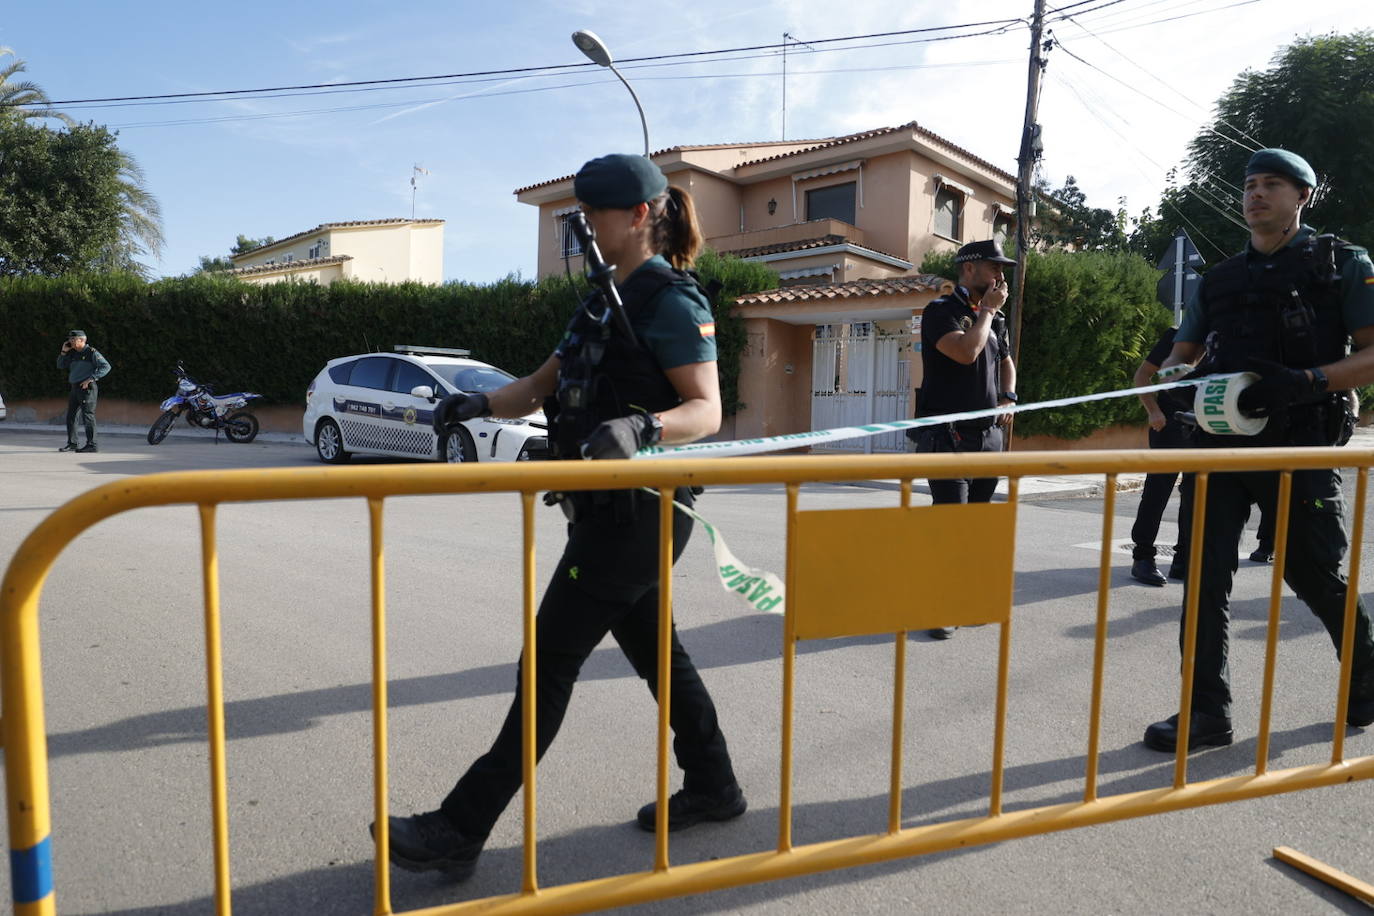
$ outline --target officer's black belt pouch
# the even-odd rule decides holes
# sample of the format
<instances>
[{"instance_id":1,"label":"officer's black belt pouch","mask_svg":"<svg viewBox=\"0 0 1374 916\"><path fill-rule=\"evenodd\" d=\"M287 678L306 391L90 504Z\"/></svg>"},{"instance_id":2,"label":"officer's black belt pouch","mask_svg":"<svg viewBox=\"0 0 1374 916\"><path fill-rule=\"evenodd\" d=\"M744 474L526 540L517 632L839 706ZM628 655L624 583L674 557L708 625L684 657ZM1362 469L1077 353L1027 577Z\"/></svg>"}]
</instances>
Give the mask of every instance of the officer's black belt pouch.
<instances>
[{"instance_id":1,"label":"officer's black belt pouch","mask_svg":"<svg viewBox=\"0 0 1374 916\"><path fill-rule=\"evenodd\" d=\"M1358 419L1355 409L1353 391L1338 391L1333 394L1325 405L1325 438L1328 443L1337 446L1343 446L1349 442L1357 425Z\"/></svg>"}]
</instances>

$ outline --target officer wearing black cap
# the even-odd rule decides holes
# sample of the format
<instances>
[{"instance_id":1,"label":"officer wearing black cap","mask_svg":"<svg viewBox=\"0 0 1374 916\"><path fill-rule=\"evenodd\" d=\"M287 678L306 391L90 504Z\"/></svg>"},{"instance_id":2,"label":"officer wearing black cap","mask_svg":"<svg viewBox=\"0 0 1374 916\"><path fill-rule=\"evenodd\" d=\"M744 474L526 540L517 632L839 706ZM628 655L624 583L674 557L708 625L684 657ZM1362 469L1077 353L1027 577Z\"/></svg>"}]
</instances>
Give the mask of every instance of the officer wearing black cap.
<instances>
[{"instance_id":1,"label":"officer wearing black cap","mask_svg":"<svg viewBox=\"0 0 1374 916\"><path fill-rule=\"evenodd\" d=\"M965 244L955 256L960 278L954 291L927 304L921 319L922 382L918 402L918 418L1005 406L1016 402L1016 378L1002 308L1008 297L1003 265L1016 263L1003 253L996 239ZM991 418L915 428L909 434L919 452L1001 452L1006 414L995 420ZM997 478L932 479L928 481L934 504L990 502L996 487ZM955 630L951 627L929 630L932 638L947 639Z\"/></svg>"},{"instance_id":2,"label":"officer wearing black cap","mask_svg":"<svg viewBox=\"0 0 1374 916\"><path fill-rule=\"evenodd\" d=\"M1210 269L1188 305L1166 366L1199 362L1205 372L1253 371L1261 378L1238 395L1237 406L1244 414L1268 417L1264 430L1250 437L1201 434L1202 446L1310 446L1343 444L1353 427L1345 391L1374 382L1374 268L1365 250L1300 223L1318 179L1303 157L1282 149L1261 149L1249 159L1244 180L1243 215L1252 235L1245 251ZM1253 503L1274 517L1279 483L1278 472L1218 473L1209 476L1198 602L1198 628L1189 740L1189 748L1228 745L1232 740L1228 655L1229 592L1238 563L1239 540ZM1340 473L1332 470L1301 470L1293 473L1285 580L1322 622L1338 650L1341 644L1347 583L1339 568L1348 547ZM1357 599L1348 724L1359 727L1374 724L1374 642L1364 601ZM1147 727L1144 744L1157 750L1174 751L1178 741L1177 715Z\"/></svg>"},{"instance_id":3,"label":"officer wearing black cap","mask_svg":"<svg viewBox=\"0 0 1374 916\"><path fill-rule=\"evenodd\" d=\"M717 432L721 420L714 324L708 300L692 275L685 272L703 243L689 194L669 184L659 167L640 155L610 155L587 162L575 177L574 191L606 262L611 265L634 339L604 317L606 305L583 302L555 353L532 374L487 394L449 396L435 410L437 427L477 416L521 417L543 404L552 422L551 439L558 458L627 458L654 442L686 443ZM657 691L659 502L657 494L623 491L570 494L569 541L540 605L536 626L536 755L541 758L559 729L582 663L609 631L652 693ZM437 811L390 819L390 855L396 865L414 871L441 870L457 881L470 877L488 834L522 782L521 691L517 675L515 697L492 747L464 773ZM739 817L746 809L711 697L674 631L671 640L671 721L676 759L684 771L684 788L669 799L668 824L671 830ZM673 519L674 560L683 550L693 527L690 517L677 511ZM636 821L642 829L655 830L656 803L640 808ZM683 487L675 498L690 505L692 493Z\"/></svg>"}]
</instances>

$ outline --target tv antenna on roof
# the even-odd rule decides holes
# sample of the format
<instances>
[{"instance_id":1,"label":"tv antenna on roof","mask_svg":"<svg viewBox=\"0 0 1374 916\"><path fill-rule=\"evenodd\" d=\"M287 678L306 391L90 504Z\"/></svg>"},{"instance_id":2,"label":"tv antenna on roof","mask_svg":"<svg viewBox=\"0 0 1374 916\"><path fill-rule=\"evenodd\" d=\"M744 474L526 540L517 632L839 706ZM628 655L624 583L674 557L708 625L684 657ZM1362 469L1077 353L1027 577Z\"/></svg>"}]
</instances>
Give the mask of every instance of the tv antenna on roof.
<instances>
[{"instance_id":1,"label":"tv antenna on roof","mask_svg":"<svg viewBox=\"0 0 1374 916\"><path fill-rule=\"evenodd\" d=\"M415 219L415 208L417 185L417 176L422 174L428 176L430 171L414 163L410 180L410 184L412 189L412 210L411 219Z\"/></svg>"},{"instance_id":2,"label":"tv antenna on roof","mask_svg":"<svg viewBox=\"0 0 1374 916\"><path fill-rule=\"evenodd\" d=\"M782 126L781 139L786 140L786 90L787 76L786 67L787 45L789 41L797 43L813 51L817 49L807 43L784 31L782 49Z\"/></svg>"}]
</instances>

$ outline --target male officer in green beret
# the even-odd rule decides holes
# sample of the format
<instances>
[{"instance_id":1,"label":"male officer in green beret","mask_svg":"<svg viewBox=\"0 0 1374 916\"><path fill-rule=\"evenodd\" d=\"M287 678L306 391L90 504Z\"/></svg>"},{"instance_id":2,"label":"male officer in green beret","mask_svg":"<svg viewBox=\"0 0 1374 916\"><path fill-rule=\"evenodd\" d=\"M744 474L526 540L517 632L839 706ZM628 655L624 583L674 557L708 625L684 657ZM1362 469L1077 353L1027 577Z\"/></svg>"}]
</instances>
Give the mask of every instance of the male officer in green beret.
<instances>
[{"instance_id":1,"label":"male officer in green beret","mask_svg":"<svg viewBox=\"0 0 1374 916\"><path fill-rule=\"evenodd\" d=\"M84 330L75 329L70 331L61 348L57 362L58 369L67 371L70 389L67 416L67 443L58 451L98 452L95 412L98 396L97 380L108 374L111 368L107 360L94 348L87 344L87 336ZM78 414L84 426L86 439L85 445L77 447L77 422Z\"/></svg>"},{"instance_id":2,"label":"male officer in green beret","mask_svg":"<svg viewBox=\"0 0 1374 916\"><path fill-rule=\"evenodd\" d=\"M1312 168L1302 157L1282 149L1261 149L1248 160L1243 187L1243 216L1252 234L1246 250L1210 269L1188 304L1172 350L1163 367L1201 361L1206 372L1256 371L1261 379L1240 393L1236 406L1250 417L1268 417L1264 430L1252 436L1200 434L1200 445L1214 447L1340 445L1353 429L1348 390L1374 382L1374 267L1365 250L1332 236L1319 236L1300 219L1318 181ZM1210 475L1206 501L1189 749L1232 743L1227 633L1229 593L1238 562L1239 541L1253 503L1275 518L1279 472L1217 472ZM1294 471L1284 580L1321 620L1337 649L1341 646L1347 583L1339 568L1348 546L1340 473L1334 470ZM1357 601L1347 724L1360 728L1374 723L1374 649L1368 613L1362 600ZM1178 715L1149 726L1143 741L1154 750L1175 751L1178 735Z\"/></svg>"}]
</instances>

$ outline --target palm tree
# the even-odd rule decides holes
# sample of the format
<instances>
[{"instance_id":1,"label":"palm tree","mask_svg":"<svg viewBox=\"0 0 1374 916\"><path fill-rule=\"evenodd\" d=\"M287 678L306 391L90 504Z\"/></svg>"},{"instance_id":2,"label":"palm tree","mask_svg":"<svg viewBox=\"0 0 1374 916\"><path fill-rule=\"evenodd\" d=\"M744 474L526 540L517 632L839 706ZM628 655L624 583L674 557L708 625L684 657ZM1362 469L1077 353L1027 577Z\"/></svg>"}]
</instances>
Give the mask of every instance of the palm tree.
<instances>
[{"instance_id":1,"label":"palm tree","mask_svg":"<svg viewBox=\"0 0 1374 916\"><path fill-rule=\"evenodd\" d=\"M137 260L141 254L159 258L165 242L161 226L161 208L157 200L147 189L143 172L131 155L116 148L119 156L119 179L122 215L119 237L101 259L100 266L106 269L120 269L146 276L147 268ZM39 85L27 80L15 80L16 75L25 72L26 65L11 48L0 46L0 59L14 57L9 64L0 68L0 128L7 121L14 123L32 120L54 119L73 127L77 122L68 115L49 106L49 98Z\"/></svg>"}]
</instances>

